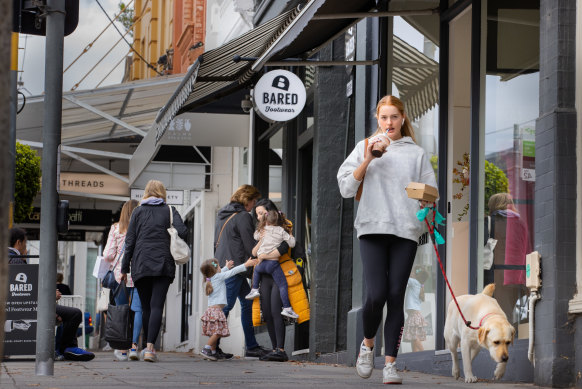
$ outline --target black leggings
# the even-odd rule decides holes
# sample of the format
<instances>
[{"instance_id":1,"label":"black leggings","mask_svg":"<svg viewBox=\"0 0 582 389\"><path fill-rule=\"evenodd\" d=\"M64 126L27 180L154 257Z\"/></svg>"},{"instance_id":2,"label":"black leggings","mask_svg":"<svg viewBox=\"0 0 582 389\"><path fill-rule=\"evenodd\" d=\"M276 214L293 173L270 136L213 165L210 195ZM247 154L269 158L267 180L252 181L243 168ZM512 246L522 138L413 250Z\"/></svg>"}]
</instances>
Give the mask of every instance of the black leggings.
<instances>
[{"instance_id":1,"label":"black leggings","mask_svg":"<svg viewBox=\"0 0 582 389\"><path fill-rule=\"evenodd\" d=\"M281 314L282 308L282 302L279 290L271 275L267 274L263 274L261 279L260 290L260 295L261 307L264 319L267 324L268 333L272 343L273 349L279 348L284 349L285 337L285 325Z\"/></svg>"},{"instance_id":2,"label":"black leggings","mask_svg":"<svg viewBox=\"0 0 582 389\"><path fill-rule=\"evenodd\" d=\"M171 277L145 277L135 281L142 307L144 339L147 339L147 343L155 344L161 327L164 305L166 298L167 292L172 281Z\"/></svg>"},{"instance_id":3,"label":"black leggings","mask_svg":"<svg viewBox=\"0 0 582 389\"><path fill-rule=\"evenodd\" d=\"M371 234L360 236L360 247L365 283L366 295L363 310L363 320L364 336L368 339L374 338L382 318L384 304L387 304L387 313L384 330L385 356L397 357L404 321L403 305L407 283L414 261L417 248L417 242L392 235L380 234Z\"/></svg>"}]
</instances>

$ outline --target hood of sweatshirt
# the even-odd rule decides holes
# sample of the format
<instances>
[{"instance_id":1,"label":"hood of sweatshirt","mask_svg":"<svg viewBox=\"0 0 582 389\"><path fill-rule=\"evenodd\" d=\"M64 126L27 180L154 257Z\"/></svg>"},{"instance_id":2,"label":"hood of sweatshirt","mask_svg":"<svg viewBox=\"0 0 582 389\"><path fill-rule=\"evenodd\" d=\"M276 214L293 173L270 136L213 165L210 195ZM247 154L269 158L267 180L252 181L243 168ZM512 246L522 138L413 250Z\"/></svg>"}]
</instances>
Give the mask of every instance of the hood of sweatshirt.
<instances>
[{"instance_id":1,"label":"hood of sweatshirt","mask_svg":"<svg viewBox=\"0 0 582 389\"><path fill-rule=\"evenodd\" d=\"M243 204L236 202L231 202L219 210L217 216L219 221L223 221L230 217L233 213L240 212L246 212L246 210Z\"/></svg>"}]
</instances>

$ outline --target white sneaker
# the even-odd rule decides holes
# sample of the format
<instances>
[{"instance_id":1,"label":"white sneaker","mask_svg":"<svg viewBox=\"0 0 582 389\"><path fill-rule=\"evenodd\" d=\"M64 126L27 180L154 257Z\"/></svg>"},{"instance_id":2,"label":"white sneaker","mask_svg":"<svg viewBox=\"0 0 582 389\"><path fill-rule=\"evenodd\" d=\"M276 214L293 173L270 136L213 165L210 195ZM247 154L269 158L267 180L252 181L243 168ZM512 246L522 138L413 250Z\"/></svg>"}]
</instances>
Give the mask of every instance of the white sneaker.
<instances>
[{"instance_id":1,"label":"white sneaker","mask_svg":"<svg viewBox=\"0 0 582 389\"><path fill-rule=\"evenodd\" d=\"M386 384L402 384L402 377L399 376L396 369L396 364L397 363L394 362L390 363L386 363L386 364L383 370L383 383Z\"/></svg>"},{"instance_id":2,"label":"white sneaker","mask_svg":"<svg viewBox=\"0 0 582 389\"><path fill-rule=\"evenodd\" d=\"M366 346L362 340L362 342L357 360L356 367L357 373L360 377L365 379L369 378L372 374L374 366L374 354L372 349Z\"/></svg>"},{"instance_id":3,"label":"white sneaker","mask_svg":"<svg viewBox=\"0 0 582 389\"><path fill-rule=\"evenodd\" d=\"M124 352L120 350L114 350L114 356L115 356L117 360L122 361L127 361L128 359L128 357L127 352Z\"/></svg>"},{"instance_id":4,"label":"white sneaker","mask_svg":"<svg viewBox=\"0 0 582 389\"><path fill-rule=\"evenodd\" d=\"M129 359L135 361L139 360L139 356L137 350L138 349L132 348L129 352Z\"/></svg>"},{"instance_id":5,"label":"white sneaker","mask_svg":"<svg viewBox=\"0 0 582 389\"><path fill-rule=\"evenodd\" d=\"M288 308L283 308L282 312L281 310L281 315L283 315L291 318L296 319L300 316L299 315L293 311L292 307L286 307Z\"/></svg>"},{"instance_id":6,"label":"white sneaker","mask_svg":"<svg viewBox=\"0 0 582 389\"><path fill-rule=\"evenodd\" d=\"M245 299L250 300L252 300L261 295L258 289L254 289L253 287L248 295L245 296Z\"/></svg>"}]
</instances>

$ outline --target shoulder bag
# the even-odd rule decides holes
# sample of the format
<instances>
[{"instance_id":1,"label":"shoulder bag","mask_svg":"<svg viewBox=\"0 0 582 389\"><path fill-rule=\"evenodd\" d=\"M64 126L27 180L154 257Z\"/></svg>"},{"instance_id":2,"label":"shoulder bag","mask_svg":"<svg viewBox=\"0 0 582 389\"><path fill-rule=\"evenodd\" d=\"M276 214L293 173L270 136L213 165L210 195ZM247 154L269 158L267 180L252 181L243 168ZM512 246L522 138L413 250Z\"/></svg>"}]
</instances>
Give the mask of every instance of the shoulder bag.
<instances>
[{"instance_id":1,"label":"shoulder bag","mask_svg":"<svg viewBox=\"0 0 582 389\"><path fill-rule=\"evenodd\" d=\"M355 197L356 201L360 201L360 200L362 193L365 175L360 184L357 192ZM365 141L365 147L364 154L364 158L366 158L368 145L368 138L366 138Z\"/></svg>"},{"instance_id":2,"label":"shoulder bag","mask_svg":"<svg viewBox=\"0 0 582 389\"><path fill-rule=\"evenodd\" d=\"M187 243L183 239L179 237L177 230L173 227L173 213L172 208L169 204L170 216L170 226L167 230L170 236L170 251L175 261L176 265L180 265L185 264L189 261L190 257L190 249Z\"/></svg>"},{"instance_id":3,"label":"shoulder bag","mask_svg":"<svg viewBox=\"0 0 582 389\"><path fill-rule=\"evenodd\" d=\"M117 258L114 265L110 268L105 275L102 280L101 285L104 288L108 288L113 290L117 288L119 284L116 280L115 277L114 270L118 263L121 259L123 255L125 247L125 243L120 253Z\"/></svg>"}]
</instances>

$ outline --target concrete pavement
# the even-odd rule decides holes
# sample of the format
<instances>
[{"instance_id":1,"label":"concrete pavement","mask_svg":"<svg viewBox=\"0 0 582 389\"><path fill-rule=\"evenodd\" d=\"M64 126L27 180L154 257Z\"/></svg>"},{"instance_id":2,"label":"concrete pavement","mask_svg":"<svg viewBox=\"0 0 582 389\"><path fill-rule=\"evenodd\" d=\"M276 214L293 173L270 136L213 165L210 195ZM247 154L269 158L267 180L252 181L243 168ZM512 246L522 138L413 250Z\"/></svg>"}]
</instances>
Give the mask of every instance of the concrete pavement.
<instances>
[{"instance_id":1,"label":"concrete pavement","mask_svg":"<svg viewBox=\"0 0 582 389\"><path fill-rule=\"evenodd\" d=\"M95 360L88 362L54 362L54 377L35 376L35 364L33 360L11 360L1 363L0 388L5 389L41 388L60 389L77 388L81 389L96 388L190 388L199 386L221 388L274 388L281 389L290 388L297 389L306 387L312 389L337 388L367 388L382 387L382 370L376 369L370 379L364 380L356 375L355 368L336 365L307 363L291 361L286 363L262 362L257 360L233 359L229 361L213 362L203 360L200 356L189 353L159 353L159 363L150 363L141 361L125 362L114 361L113 352L97 352ZM492 388L536 388L530 384L496 383L492 381L483 380L475 384L466 384L460 380L456 381L449 377L436 376L412 372L402 372L405 385L410 388Z\"/></svg>"}]
</instances>

